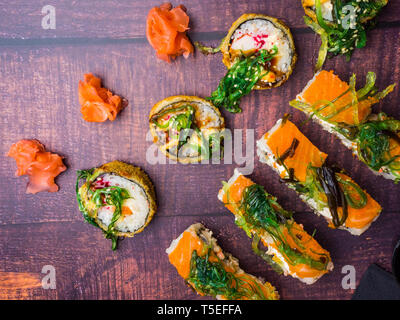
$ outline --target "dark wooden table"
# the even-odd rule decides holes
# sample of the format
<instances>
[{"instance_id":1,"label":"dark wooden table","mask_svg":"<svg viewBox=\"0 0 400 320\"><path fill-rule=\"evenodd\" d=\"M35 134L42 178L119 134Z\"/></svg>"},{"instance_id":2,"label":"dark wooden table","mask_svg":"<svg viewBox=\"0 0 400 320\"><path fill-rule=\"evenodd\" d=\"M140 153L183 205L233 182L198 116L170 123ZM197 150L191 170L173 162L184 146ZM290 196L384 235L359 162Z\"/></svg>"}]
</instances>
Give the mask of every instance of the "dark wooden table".
<instances>
[{"instance_id":1,"label":"dark wooden table","mask_svg":"<svg viewBox=\"0 0 400 320\"><path fill-rule=\"evenodd\" d=\"M268 167L255 159L255 170L251 177L276 196L284 207L297 212L295 216L310 233L316 228L318 241L331 252L336 269L310 287L294 279L277 275L260 259L252 253L249 239L235 225L232 216L217 199L217 192L221 185L233 172L237 164L203 165L151 165L146 160L146 152L152 143L146 137L148 129L148 114L153 104L167 96L180 94L208 96L225 72L220 55L204 56L198 53L186 60L182 58L171 64L157 60L145 37L145 20L148 10L161 2L156 0L74 1L61 0L56 2L56 30L43 30L41 26L42 8L48 2L22 0L0 5L0 94L1 98L0 225L0 299L198 299L168 262L165 248L190 224L201 221L213 231L222 247L240 259L241 265L247 272L264 277L277 287L283 299L349 299L354 291L342 289L342 266L353 265L356 270L357 283L368 266L375 262L390 271L390 260L395 241L400 235L400 186L373 174L332 136L313 123L303 126L302 131L322 150L328 153L330 160L339 164L385 208L380 217L361 237L351 236L348 232L329 229L325 221L311 213L295 194L279 183L277 175ZM224 112L228 128L255 129L256 140L286 112L291 112L295 123L300 124L306 117L287 105L311 78L319 40L303 23L303 12L300 1L187 0L173 3L186 5L191 19L190 39L216 45L235 19L245 12L263 13L283 19L293 31L299 55L299 60L292 76L284 86L272 90L252 93L242 100L243 113L235 115ZM115 253L110 250L110 244L97 229L85 223L78 209L75 197L76 170L94 167L117 158L142 167L149 173L156 187L159 209L154 219L144 232L131 239L123 240ZM348 64L342 56L328 61L325 69L333 69L345 80L355 71L361 85L368 70L377 72L377 86L381 89L393 82L400 83L400 3L392 0L380 16L377 28L369 33L367 47L356 52ZM4 156L13 142L31 138L39 139L49 150L64 155L68 170L56 179L61 191L55 193L25 194L26 177L14 178L15 161ZM89 71L101 77L105 86L129 100L130 104L115 121L101 124L84 122L81 117L77 90L78 82ZM385 100L374 108L400 118L399 103L399 85ZM43 290L40 284L43 265L53 265L56 270L56 290Z\"/></svg>"}]
</instances>

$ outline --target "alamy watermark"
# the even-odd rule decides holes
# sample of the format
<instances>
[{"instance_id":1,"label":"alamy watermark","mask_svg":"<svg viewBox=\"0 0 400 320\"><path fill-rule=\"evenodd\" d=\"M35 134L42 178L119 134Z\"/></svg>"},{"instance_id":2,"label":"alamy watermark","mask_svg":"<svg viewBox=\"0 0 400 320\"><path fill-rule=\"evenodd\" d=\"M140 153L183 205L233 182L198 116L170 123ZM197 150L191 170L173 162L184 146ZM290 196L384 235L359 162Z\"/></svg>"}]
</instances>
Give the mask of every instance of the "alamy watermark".
<instances>
[{"instance_id":1,"label":"alamy watermark","mask_svg":"<svg viewBox=\"0 0 400 320\"><path fill-rule=\"evenodd\" d=\"M50 5L45 5L44 7L43 5L41 12L44 16L41 21L41 25L43 29L47 30L50 29L56 29L56 10L54 6Z\"/></svg>"},{"instance_id":2,"label":"alamy watermark","mask_svg":"<svg viewBox=\"0 0 400 320\"><path fill-rule=\"evenodd\" d=\"M42 288L47 290L48 289L56 289L56 271L54 266L50 265L44 265L41 271L42 274L46 274L45 275L42 279L41 285L42 283Z\"/></svg>"},{"instance_id":3,"label":"alamy watermark","mask_svg":"<svg viewBox=\"0 0 400 320\"><path fill-rule=\"evenodd\" d=\"M252 173L254 169L255 153L255 129L226 129L222 132L214 133L214 135L209 135L205 134L207 138L202 137L202 142L195 148L199 148L197 153L201 159L198 164L235 164L239 166L244 166L240 169L243 174L248 175ZM154 143L148 147L146 153L146 160L150 165L171 164L175 164L178 162L173 159L167 158L160 148L165 148L165 146ZM179 135L179 142L183 142L183 145L189 145L188 138L194 132L189 130L185 133ZM153 137L150 130L145 137L148 142L153 141ZM180 155L178 151L177 158L183 158L186 156ZM192 151L194 146L190 145Z\"/></svg>"},{"instance_id":4,"label":"alamy watermark","mask_svg":"<svg viewBox=\"0 0 400 320\"><path fill-rule=\"evenodd\" d=\"M356 270L354 266L352 265L346 265L342 267L341 273L346 275L342 278L341 284L344 290L355 289L356 287Z\"/></svg>"}]
</instances>

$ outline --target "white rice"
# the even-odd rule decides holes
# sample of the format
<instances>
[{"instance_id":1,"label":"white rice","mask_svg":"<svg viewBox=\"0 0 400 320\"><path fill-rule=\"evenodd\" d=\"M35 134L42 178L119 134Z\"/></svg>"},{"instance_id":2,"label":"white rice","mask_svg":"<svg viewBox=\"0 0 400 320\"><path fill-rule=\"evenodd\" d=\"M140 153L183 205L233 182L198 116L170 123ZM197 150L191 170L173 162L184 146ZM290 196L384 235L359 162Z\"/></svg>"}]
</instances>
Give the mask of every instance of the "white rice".
<instances>
[{"instance_id":1,"label":"white rice","mask_svg":"<svg viewBox=\"0 0 400 320\"><path fill-rule=\"evenodd\" d=\"M137 184L125 178L112 174L107 173L101 176L104 182L108 182L110 186L118 186L127 190L131 197L123 201L122 206L127 206L133 214L125 216L121 216L119 220L114 224L117 231L124 232L133 232L141 228L146 222L147 217L149 213L149 203L145 191ZM106 227L110 224L115 209L114 206L106 206L100 207L97 213L99 219Z\"/></svg>"},{"instance_id":2,"label":"white rice","mask_svg":"<svg viewBox=\"0 0 400 320\"><path fill-rule=\"evenodd\" d=\"M231 38L232 40L231 49L235 50L239 50L244 52L256 49L262 49L271 50L275 45L278 50L276 67L280 72L285 73L288 71L292 58L292 52L288 38L281 29L277 28L272 22L264 19L252 19L254 20L249 20L240 25L238 29L237 28ZM258 37L264 37L257 41Z\"/></svg>"}]
</instances>

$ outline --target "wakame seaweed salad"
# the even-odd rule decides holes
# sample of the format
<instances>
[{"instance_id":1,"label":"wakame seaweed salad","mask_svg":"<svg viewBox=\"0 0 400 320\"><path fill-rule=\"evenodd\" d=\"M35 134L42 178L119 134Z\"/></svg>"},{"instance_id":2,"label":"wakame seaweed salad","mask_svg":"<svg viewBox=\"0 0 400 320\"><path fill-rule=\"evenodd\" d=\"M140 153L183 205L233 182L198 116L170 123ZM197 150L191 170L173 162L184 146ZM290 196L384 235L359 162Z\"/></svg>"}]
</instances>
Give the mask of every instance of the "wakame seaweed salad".
<instances>
[{"instance_id":1,"label":"wakame seaweed salad","mask_svg":"<svg viewBox=\"0 0 400 320\"><path fill-rule=\"evenodd\" d=\"M318 58L315 69L317 71L322 68L327 56L345 55L348 61L356 48L362 48L366 46L367 38L367 30L372 28L375 23L375 19L383 7L387 5L388 0L329 0L325 1L321 0L301 0L306 14L304 18L305 23L315 32L320 35L322 44L319 51Z\"/></svg>"}]
</instances>

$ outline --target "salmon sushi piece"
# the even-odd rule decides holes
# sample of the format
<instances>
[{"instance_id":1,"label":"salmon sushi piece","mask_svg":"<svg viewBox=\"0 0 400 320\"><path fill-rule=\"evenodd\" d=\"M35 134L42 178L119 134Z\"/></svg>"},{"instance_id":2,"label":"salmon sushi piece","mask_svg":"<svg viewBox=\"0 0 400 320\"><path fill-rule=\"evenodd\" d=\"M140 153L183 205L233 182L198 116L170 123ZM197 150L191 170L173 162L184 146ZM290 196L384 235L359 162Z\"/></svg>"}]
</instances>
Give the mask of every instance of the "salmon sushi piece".
<instances>
[{"instance_id":1,"label":"salmon sushi piece","mask_svg":"<svg viewBox=\"0 0 400 320\"><path fill-rule=\"evenodd\" d=\"M334 269L329 252L321 247L315 239L304 230L302 225L295 222L292 218L292 214L281 207L273 196L267 193L262 186L256 184L236 169L233 175L219 192L218 197L235 216L235 223L253 240L252 247L254 252L265 260L279 273L292 276L307 284L312 284L325 274ZM267 248L266 252L259 248L259 241Z\"/></svg>"},{"instance_id":2,"label":"salmon sushi piece","mask_svg":"<svg viewBox=\"0 0 400 320\"><path fill-rule=\"evenodd\" d=\"M374 86L376 78L375 73L369 72L367 76L366 85L359 90L355 90L355 75L350 79L350 83L346 83L331 71L321 70L311 79L301 93L297 95L295 100L290 101L290 105L302 111L311 117L327 131L333 134L363 162L375 173L396 182L400 181L400 121L390 117L383 113L372 114L372 106L377 103L393 90L394 84L390 85L379 93Z\"/></svg>"},{"instance_id":3,"label":"salmon sushi piece","mask_svg":"<svg viewBox=\"0 0 400 320\"><path fill-rule=\"evenodd\" d=\"M287 183L288 187L293 189L299 194L300 198L312 208L315 213L326 218L330 227L347 230L354 235L359 235L368 229L372 222L377 219L382 209L380 205L342 170L336 167L325 165L327 154L322 152L307 139L293 123L286 118L277 121L273 128L257 141L257 153L261 162L268 164L279 174L283 182Z\"/></svg>"},{"instance_id":4,"label":"salmon sushi piece","mask_svg":"<svg viewBox=\"0 0 400 320\"><path fill-rule=\"evenodd\" d=\"M190 226L176 239L172 241L170 246L166 251L172 265L176 268L178 273L192 289L202 296L211 296L223 300L279 300L279 295L275 288L269 283L260 278L256 277L245 272L240 268L238 260L228 253L223 251L213 236L211 231L207 229L199 222Z\"/></svg>"}]
</instances>

